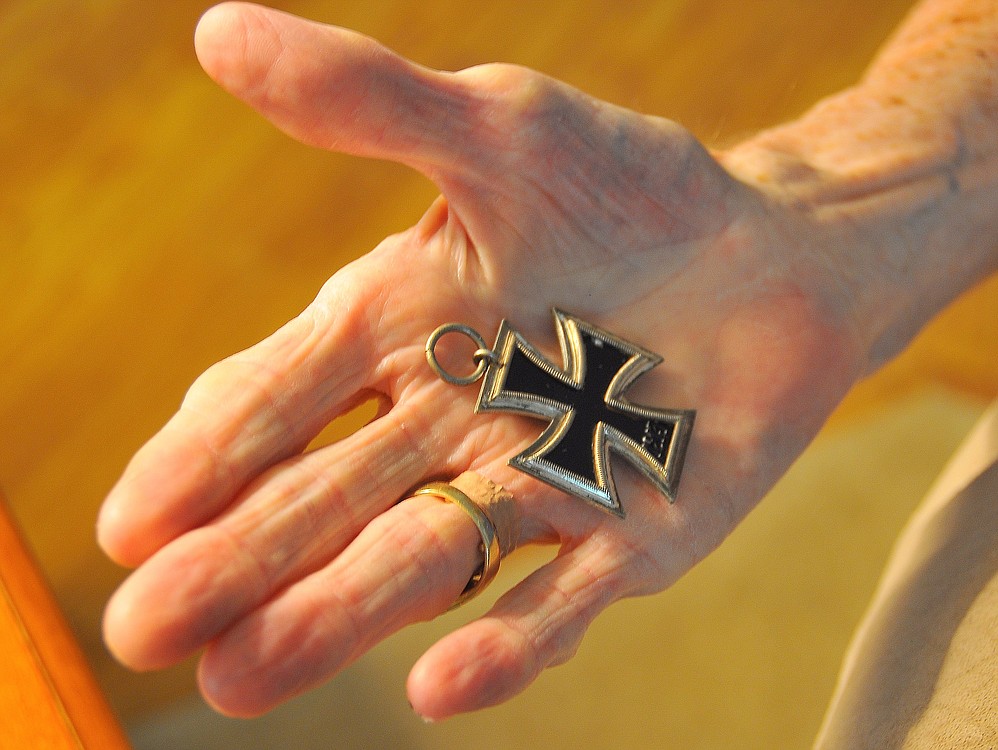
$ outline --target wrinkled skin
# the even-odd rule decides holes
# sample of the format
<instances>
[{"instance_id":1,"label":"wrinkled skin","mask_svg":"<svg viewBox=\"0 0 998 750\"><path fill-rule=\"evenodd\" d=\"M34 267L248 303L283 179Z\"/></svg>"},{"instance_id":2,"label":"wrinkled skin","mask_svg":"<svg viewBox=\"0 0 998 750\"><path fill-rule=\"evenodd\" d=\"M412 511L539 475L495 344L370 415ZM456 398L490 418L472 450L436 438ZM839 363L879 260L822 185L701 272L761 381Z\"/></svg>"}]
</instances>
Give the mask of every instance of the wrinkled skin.
<instances>
[{"instance_id":1,"label":"wrinkled skin","mask_svg":"<svg viewBox=\"0 0 998 750\"><path fill-rule=\"evenodd\" d=\"M428 175L443 192L420 222L334 275L304 312L263 342L208 369L193 385L175 417L137 454L107 500L99 524L100 543L115 560L138 568L111 600L105 622L107 643L119 659L136 670L166 667L205 647L199 679L207 701L229 715L252 716L326 680L390 633L445 611L477 565L477 532L458 508L430 498L396 502L418 482L474 470L511 490L520 519L517 544L559 544L559 555L506 593L490 612L437 642L414 667L407 687L414 710L433 720L494 704L521 692L544 668L570 658L592 619L618 598L661 592L717 546L800 454L845 392L868 365L856 317L833 270L841 230L780 195L737 180L677 124L610 106L532 71L497 64L446 74L417 67L360 35L250 6L225 5L206 14L197 32L197 53L208 74L291 135L319 147L402 162ZM558 362L551 309L555 305L664 356L664 361L628 393L638 403L698 410L677 502L672 505L623 461L613 463L627 517L624 521L508 468L505 462L536 436L542 423L513 415L473 415L476 388L457 389L438 380L425 363L422 345L441 322L465 321L490 340L505 316ZM344 441L306 453L305 446L330 420L373 395L382 403L378 418Z\"/></svg>"}]
</instances>

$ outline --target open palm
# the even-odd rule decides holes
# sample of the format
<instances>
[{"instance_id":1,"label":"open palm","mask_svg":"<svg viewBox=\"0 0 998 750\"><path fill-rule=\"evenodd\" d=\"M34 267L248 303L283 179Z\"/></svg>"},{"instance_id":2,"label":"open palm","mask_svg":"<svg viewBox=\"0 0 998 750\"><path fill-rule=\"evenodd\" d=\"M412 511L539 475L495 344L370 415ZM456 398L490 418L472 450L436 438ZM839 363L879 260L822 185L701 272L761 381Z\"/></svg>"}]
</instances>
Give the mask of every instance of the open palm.
<instances>
[{"instance_id":1,"label":"open palm","mask_svg":"<svg viewBox=\"0 0 998 750\"><path fill-rule=\"evenodd\" d=\"M489 613L436 643L412 671L408 692L416 710L433 719L494 704L522 690L543 669L570 657L593 617L619 598L661 591L716 547L798 456L865 365L848 305L832 272L832 232L786 200L733 179L713 156L676 124L607 105L537 73L503 64L445 73L419 68L364 37L253 6L229 3L206 14L197 33L197 53L209 74L293 136L319 147L402 162L430 176L443 193L417 225L335 274L301 315L259 344L212 367L194 383L177 415L137 454L104 506L99 540L114 559L138 568L111 600L106 617L106 641L123 662L140 670L167 666L207 645L199 676L206 699L225 713L251 716L324 681L393 631L446 610L477 566L477 532L457 508L428 499L398 500L421 481L474 470L506 487L515 496L517 545L541 542L560 544L560 554L502 597ZM489 337L505 317L558 362L551 308L557 306L664 356L664 363L640 379L629 395L640 403L698 410L681 489L673 506L637 472L614 466L627 516L619 519L509 468L505 462L538 435L539 423L513 415L473 415L475 394L438 381L424 360L423 345L440 323L463 321ZM330 420L374 395L382 405L377 419L345 440L310 452L304 449Z\"/></svg>"}]
</instances>

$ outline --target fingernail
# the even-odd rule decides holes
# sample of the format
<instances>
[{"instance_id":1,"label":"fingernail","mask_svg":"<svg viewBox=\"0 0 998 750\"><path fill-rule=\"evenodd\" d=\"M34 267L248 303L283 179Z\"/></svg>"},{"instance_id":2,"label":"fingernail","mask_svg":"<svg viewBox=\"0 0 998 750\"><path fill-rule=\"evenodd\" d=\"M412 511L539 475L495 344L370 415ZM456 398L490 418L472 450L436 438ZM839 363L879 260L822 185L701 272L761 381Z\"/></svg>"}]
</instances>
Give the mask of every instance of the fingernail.
<instances>
[{"instance_id":1,"label":"fingernail","mask_svg":"<svg viewBox=\"0 0 998 750\"><path fill-rule=\"evenodd\" d=\"M407 699L410 707L419 719L425 724L434 724L435 720L432 719L421 714L417 711L412 703L412 701Z\"/></svg>"}]
</instances>

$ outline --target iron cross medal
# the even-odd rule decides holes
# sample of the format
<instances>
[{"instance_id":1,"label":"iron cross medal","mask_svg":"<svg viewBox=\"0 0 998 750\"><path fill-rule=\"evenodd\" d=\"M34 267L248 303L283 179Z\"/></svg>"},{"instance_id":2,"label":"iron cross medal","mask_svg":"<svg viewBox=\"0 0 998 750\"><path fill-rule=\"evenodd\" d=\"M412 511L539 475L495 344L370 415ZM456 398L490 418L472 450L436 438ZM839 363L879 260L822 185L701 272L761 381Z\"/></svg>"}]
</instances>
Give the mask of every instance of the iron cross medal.
<instances>
[{"instance_id":1,"label":"iron cross medal","mask_svg":"<svg viewBox=\"0 0 998 750\"><path fill-rule=\"evenodd\" d=\"M622 518L626 515L619 501L610 465L611 450L640 470L672 503L675 499L686 450L695 417L695 410L650 408L629 403L623 394L637 378L661 362L661 357L558 309L553 310L564 367L555 366L506 320L501 322L494 348L488 349L480 333L461 323L443 324L430 335L426 345L427 362L442 379L456 385L469 385L483 378L475 412L513 412L549 421L548 426L529 447L509 460L511 466ZM455 376L442 368L435 352L438 341L447 333L461 333L474 340L476 369L469 376Z\"/></svg>"}]
</instances>

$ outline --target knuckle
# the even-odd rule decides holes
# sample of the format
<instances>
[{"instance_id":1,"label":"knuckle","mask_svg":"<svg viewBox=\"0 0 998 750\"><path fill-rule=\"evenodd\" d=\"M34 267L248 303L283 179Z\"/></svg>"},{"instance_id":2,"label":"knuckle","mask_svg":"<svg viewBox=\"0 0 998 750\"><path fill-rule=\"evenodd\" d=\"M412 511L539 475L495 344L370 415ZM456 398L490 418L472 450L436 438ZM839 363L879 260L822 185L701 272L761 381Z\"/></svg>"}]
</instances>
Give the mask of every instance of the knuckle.
<instances>
[{"instance_id":1,"label":"knuckle","mask_svg":"<svg viewBox=\"0 0 998 750\"><path fill-rule=\"evenodd\" d=\"M552 79L523 67L514 65L501 65L494 75L493 82L498 93L504 97L504 103L513 111L523 116L529 117L544 114L556 103L558 87Z\"/></svg>"},{"instance_id":2,"label":"knuckle","mask_svg":"<svg viewBox=\"0 0 998 750\"><path fill-rule=\"evenodd\" d=\"M276 415L280 410L280 399L274 373L261 362L249 360L242 355L235 355L212 365L197 378L188 390L183 403L184 407L196 409L214 409L224 405L228 410L235 406L239 412L250 414L262 409Z\"/></svg>"},{"instance_id":3,"label":"knuckle","mask_svg":"<svg viewBox=\"0 0 998 750\"><path fill-rule=\"evenodd\" d=\"M500 138L507 139L511 136L529 145L557 144L556 133L566 125L577 121L580 109L575 98L570 95L571 89L553 79L521 66L497 63L475 67L464 72L477 88L480 105L479 120Z\"/></svg>"}]
</instances>

